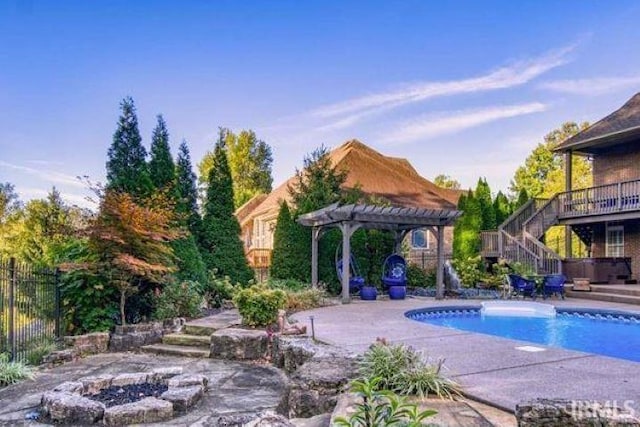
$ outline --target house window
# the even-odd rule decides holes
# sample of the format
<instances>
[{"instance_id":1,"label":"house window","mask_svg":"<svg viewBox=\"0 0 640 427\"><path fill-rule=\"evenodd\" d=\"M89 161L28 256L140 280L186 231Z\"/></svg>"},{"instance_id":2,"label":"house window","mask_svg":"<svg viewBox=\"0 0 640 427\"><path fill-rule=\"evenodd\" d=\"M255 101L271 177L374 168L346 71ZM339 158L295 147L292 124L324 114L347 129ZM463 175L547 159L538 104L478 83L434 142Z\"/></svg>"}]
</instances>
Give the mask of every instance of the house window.
<instances>
[{"instance_id":1,"label":"house window","mask_svg":"<svg viewBox=\"0 0 640 427\"><path fill-rule=\"evenodd\" d=\"M430 249L430 233L426 230L421 229L419 230L413 230L411 236L411 244L412 248L417 249Z\"/></svg>"},{"instance_id":2,"label":"house window","mask_svg":"<svg viewBox=\"0 0 640 427\"><path fill-rule=\"evenodd\" d=\"M617 226L606 226L606 257L624 257L624 228L621 224Z\"/></svg>"}]
</instances>

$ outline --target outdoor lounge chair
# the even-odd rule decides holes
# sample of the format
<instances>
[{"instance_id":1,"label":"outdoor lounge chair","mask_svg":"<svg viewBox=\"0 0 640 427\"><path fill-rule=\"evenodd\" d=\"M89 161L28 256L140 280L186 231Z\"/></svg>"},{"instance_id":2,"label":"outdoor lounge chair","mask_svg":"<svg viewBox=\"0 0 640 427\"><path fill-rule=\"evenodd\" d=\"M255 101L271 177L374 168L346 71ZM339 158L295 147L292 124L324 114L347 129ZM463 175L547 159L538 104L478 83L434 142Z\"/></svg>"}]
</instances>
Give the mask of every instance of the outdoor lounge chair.
<instances>
[{"instance_id":1,"label":"outdoor lounge chair","mask_svg":"<svg viewBox=\"0 0 640 427\"><path fill-rule=\"evenodd\" d=\"M350 293L359 292L362 287L364 286L365 280L359 273L359 268L353 255L354 254L350 254L350 270L349 289ZM340 283L342 279L343 265L343 259L339 257L336 261L336 272Z\"/></svg>"},{"instance_id":2,"label":"outdoor lounge chair","mask_svg":"<svg viewBox=\"0 0 640 427\"><path fill-rule=\"evenodd\" d=\"M392 286L406 286L407 282L406 269L406 262L404 258L397 254L391 254L385 261L383 268L382 283L383 281L384 288L388 288Z\"/></svg>"},{"instance_id":3,"label":"outdoor lounge chair","mask_svg":"<svg viewBox=\"0 0 640 427\"><path fill-rule=\"evenodd\" d=\"M535 300L536 296L536 282L515 274L508 274L509 281L514 294L520 296L524 297L528 296Z\"/></svg>"},{"instance_id":4,"label":"outdoor lounge chair","mask_svg":"<svg viewBox=\"0 0 640 427\"><path fill-rule=\"evenodd\" d=\"M546 298L554 293L559 295L564 300L564 285L566 281L566 277L562 274L544 275L543 284L543 298L547 299Z\"/></svg>"}]
</instances>

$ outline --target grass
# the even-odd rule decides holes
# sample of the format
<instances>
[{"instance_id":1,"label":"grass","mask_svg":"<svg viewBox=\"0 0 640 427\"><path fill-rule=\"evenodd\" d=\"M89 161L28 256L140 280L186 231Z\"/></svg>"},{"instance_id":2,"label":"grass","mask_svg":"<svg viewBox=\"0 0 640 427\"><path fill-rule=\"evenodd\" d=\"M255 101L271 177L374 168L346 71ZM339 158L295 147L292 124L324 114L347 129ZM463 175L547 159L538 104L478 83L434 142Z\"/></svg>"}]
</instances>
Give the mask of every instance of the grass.
<instances>
[{"instance_id":1,"label":"grass","mask_svg":"<svg viewBox=\"0 0 640 427\"><path fill-rule=\"evenodd\" d=\"M0 355L0 387L4 387L8 385L16 383L26 379L32 379L34 374L32 368L21 362L9 362L7 353Z\"/></svg>"}]
</instances>

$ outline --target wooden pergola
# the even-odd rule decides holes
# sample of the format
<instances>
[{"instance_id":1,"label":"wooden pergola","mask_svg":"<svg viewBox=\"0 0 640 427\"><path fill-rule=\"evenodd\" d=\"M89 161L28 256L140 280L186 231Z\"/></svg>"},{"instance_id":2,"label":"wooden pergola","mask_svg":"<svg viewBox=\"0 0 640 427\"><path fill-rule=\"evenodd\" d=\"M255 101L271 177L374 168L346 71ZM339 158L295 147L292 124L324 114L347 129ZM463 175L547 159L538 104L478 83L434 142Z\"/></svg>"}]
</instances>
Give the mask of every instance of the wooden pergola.
<instances>
[{"instance_id":1,"label":"wooden pergola","mask_svg":"<svg viewBox=\"0 0 640 427\"><path fill-rule=\"evenodd\" d=\"M335 227L340 229L343 237L342 248L342 253L347 254L351 253L350 244L350 239L353 233L360 228L388 230L394 233L395 243L394 252L399 252L402 241L409 231L420 228L428 228L437 238L437 260L436 299L442 299L444 295L443 273L444 257L444 227L452 225L463 212L456 210L448 210L421 208L397 207L385 207L370 205L344 205L334 204L300 216L297 221L302 225L312 227L312 286L317 286L318 280L318 240L327 228ZM343 255L342 282L342 303L349 303L350 257Z\"/></svg>"}]
</instances>

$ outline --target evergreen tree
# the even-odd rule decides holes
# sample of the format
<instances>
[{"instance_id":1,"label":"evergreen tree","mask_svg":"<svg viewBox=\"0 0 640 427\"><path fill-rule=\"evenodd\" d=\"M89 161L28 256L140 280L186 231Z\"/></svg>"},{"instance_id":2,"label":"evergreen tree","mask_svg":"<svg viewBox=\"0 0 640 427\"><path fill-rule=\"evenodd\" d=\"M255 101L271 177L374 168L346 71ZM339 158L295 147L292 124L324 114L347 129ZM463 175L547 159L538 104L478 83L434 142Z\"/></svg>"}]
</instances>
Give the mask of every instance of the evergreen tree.
<instances>
[{"instance_id":1,"label":"evergreen tree","mask_svg":"<svg viewBox=\"0 0 640 427\"><path fill-rule=\"evenodd\" d=\"M240 237L240 226L234 214L233 193L233 187L231 175L224 146L225 130L220 128L220 135L214 149L213 166L210 171L204 208L203 228L204 252L203 256L209 270L216 269L220 275L230 277L232 281L245 284L254 277L253 272L248 266Z\"/></svg>"},{"instance_id":2,"label":"evergreen tree","mask_svg":"<svg viewBox=\"0 0 640 427\"><path fill-rule=\"evenodd\" d=\"M478 181L474 196L479 206L481 213L481 221L480 230L492 230L497 227L496 220L496 214L493 206L490 188L485 178L480 178Z\"/></svg>"},{"instance_id":3,"label":"evergreen tree","mask_svg":"<svg viewBox=\"0 0 640 427\"><path fill-rule=\"evenodd\" d=\"M178 196L177 209L178 213L193 236L200 242L202 230L202 220L198 211L198 206L197 201L198 195L196 183L196 176L193 170L189 150L185 140L180 145L176 162L176 191Z\"/></svg>"},{"instance_id":4,"label":"evergreen tree","mask_svg":"<svg viewBox=\"0 0 640 427\"><path fill-rule=\"evenodd\" d=\"M466 196L459 201L459 205L464 209L464 214L457 220L454 230L454 257L457 259L466 259L475 257L479 254L481 241L480 234L482 223L482 215L481 204L470 189Z\"/></svg>"},{"instance_id":5,"label":"evergreen tree","mask_svg":"<svg viewBox=\"0 0 640 427\"><path fill-rule=\"evenodd\" d=\"M299 267L301 260L300 258L305 256L296 245L301 240L295 235L300 232L299 225L292 218L287 202L283 202L280 207L275 230L274 231L274 242L272 256L272 261L270 271L270 276L279 279L295 279L303 281L308 279L309 272L302 271Z\"/></svg>"},{"instance_id":6,"label":"evergreen tree","mask_svg":"<svg viewBox=\"0 0 640 427\"><path fill-rule=\"evenodd\" d=\"M133 98L127 97L121 103L121 114L118 122L118 126L113 136L113 142L108 151L108 160L106 165L107 173L107 189L128 193L135 197L146 197L151 193L152 185L146 161L146 151L142 143Z\"/></svg>"},{"instance_id":7,"label":"evergreen tree","mask_svg":"<svg viewBox=\"0 0 640 427\"><path fill-rule=\"evenodd\" d=\"M511 206L508 199L505 194L499 191L494 199L493 206L496 217L496 224L499 226L508 218L511 213Z\"/></svg>"},{"instance_id":8,"label":"evergreen tree","mask_svg":"<svg viewBox=\"0 0 640 427\"><path fill-rule=\"evenodd\" d=\"M461 251L462 253L461 244L462 240L461 238L463 230L463 217L466 207L467 194L462 193L458 200L457 210L462 211L462 216L458 217L454 226L453 232L452 253L454 259L461 259Z\"/></svg>"},{"instance_id":9,"label":"evergreen tree","mask_svg":"<svg viewBox=\"0 0 640 427\"><path fill-rule=\"evenodd\" d=\"M153 131L150 152L150 160L148 165L150 177L156 189L172 192L175 179L175 166L171 155L169 143L169 135L165 120L162 115L157 115L157 124Z\"/></svg>"},{"instance_id":10,"label":"evergreen tree","mask_svg":"<svg viewBox=\"0 0 640 427\"><path fill-rule=\"evenodd\" d=\"M514 211L521 207L522 206L529 201L530 198L525 188L521 188L519 192L514 207Z\"/></svg>"}]
</instances>

